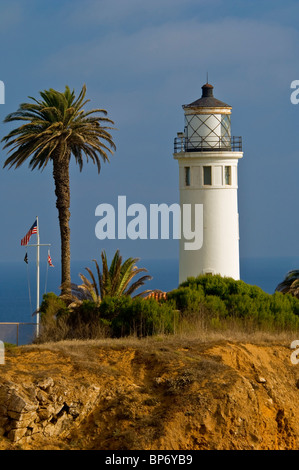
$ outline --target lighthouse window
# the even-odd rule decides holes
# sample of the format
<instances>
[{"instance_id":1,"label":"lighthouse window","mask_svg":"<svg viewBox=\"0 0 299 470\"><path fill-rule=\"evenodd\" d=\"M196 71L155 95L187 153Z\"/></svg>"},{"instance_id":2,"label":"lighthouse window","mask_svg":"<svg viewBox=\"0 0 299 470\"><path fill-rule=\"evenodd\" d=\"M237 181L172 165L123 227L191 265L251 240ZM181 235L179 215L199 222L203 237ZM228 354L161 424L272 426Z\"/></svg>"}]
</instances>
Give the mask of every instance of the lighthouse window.
<instances>
[{"instance_id":1,"label":"lighthouse window","mask_svg":"<svg viewBox=\"0 0 299 470\"><path fill-rule=\"evenodd\" d=\"M212 183L211 170L211 166L204 166L203 168L204 184L205 185L211 185Z\"/></svg>"},{"instance_id":2,"label":"lighthouse window","mask_svg":"<svg viewBox=\"0 0 299 470\"><path fill-rule=\"evenodd\" d=\"M185 167L185 184L186 186L190 186L190 167Z\"/></svg>"},{"instance_id":3,"label":"lighthouse window","mask_svg":"<svg viewBox=\"0 0 299 470\"><path fill-rule=\"evenodd\" d=\"M225 166L225 184L227 185L231 185L231 167L229 166Z\"/></svg>"}]
</instances>

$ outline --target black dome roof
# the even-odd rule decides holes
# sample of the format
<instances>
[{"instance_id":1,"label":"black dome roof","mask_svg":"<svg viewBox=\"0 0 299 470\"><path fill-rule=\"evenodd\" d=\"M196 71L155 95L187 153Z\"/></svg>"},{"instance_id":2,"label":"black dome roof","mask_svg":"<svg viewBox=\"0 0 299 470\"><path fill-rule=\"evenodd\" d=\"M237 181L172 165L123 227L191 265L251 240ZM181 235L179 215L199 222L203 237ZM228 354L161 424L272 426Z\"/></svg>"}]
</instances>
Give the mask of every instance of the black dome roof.
<instances>
[{"instance_id":1,"label":"black dome roof","mask_svg":"<svg viewBox=\"0 0 299 470\"><path fill-rule=\"evenodd\" d=\"M226 107L231 108L231 106L215 98L213 94L213 88L214 88L211 84L207 83L206 84L202 86L202 97L195 101L187 105L184 105L183 108L202 107Z\"/></svg>"}]
</instances>

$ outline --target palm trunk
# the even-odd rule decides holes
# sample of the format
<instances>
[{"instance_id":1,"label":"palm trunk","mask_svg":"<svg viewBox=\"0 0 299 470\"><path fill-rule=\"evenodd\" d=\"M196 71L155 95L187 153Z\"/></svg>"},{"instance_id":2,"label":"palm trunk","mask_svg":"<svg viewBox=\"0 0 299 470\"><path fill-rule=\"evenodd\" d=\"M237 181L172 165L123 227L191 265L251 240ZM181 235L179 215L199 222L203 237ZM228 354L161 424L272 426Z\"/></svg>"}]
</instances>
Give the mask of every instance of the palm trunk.
<instances>
[{"instance_id":1,"label":"palm trunk","mask_svg":"<svg viewBox=\"0 0 299 470\"><path fill-rule=\"evenodd\" d=\"M53 175L55 186L56 202L56 206L58 210L58 214L61 240L61 293L66 294L70 291L71 285L70 262L70 229L69 225L70 215L70 192L69 169L69 158L64 158L60 160L57 158L53 158Z\"/></svg>"}]
</instances>

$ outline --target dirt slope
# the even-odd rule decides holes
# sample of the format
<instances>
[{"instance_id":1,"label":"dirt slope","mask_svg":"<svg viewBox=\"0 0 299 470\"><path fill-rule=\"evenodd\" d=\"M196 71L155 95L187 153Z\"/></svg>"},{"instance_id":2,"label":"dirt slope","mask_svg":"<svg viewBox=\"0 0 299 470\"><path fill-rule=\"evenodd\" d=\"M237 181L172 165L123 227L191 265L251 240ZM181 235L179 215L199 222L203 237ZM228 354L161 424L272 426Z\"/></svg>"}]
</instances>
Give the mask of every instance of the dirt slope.
<instances>
[{"instance_id":1,"label":"dirt slope","mask_svg":"<svg viewBox=\"0 0 299 470\"><path fill-rule=\"evenodd\" d=\"M131 450L268 449L299 449L299 365L293 365L290 359L291 352L289 344L276 342L260 344L227 341L209 342L173 339L148 340L58 343L40 347L23 347L6 351L6 363L0 366L0 449L78 449Z\"/></svg>"}]
</instances>

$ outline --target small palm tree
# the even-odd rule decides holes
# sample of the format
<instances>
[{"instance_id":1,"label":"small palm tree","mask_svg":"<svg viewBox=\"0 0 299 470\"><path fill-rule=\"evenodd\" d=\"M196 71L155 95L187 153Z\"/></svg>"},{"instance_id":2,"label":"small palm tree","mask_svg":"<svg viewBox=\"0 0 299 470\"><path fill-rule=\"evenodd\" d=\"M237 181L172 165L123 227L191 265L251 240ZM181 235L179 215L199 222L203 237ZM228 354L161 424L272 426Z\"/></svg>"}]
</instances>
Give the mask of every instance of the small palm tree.
<instances>
[{"instance_id":1,"label":"small palm tree","mask_svg":"<svg viewBox=\"0 0 299 470\"><path fill-rule=\"evenodd\" d=\"M278 285L275 290L277 292L285 293L289 293L293 295L294 296L299 298L299 270L291 270L286 275L284 280L279 284Z\"/></svg>"},{"instance_id":2,"label":"small palm tree","mask_svg":"<svg viewBox=\"0 0 299 470\"><path fill-rule=\"evenodd\" d=\"M85 268L90 276L90 280L82 274L79 275L83 283L82 285L72 284L72 289L71 296L66 295L65 299L70 301L72 306L80 304L84 300L90 300L99 305L103 298L109 296L114 297L131 296L148 280L153 278L149 275L144 275L134 282L131 281L142 272L147 272L146 268L137 268L136 263L140 260L137 258L129 258L123 262L118 249L117 249L109 268L105 251L101 252L102 271L94 258L93 262L95 263L97 275L95 276L90 268ZM135 297L142 296L152 291L146 290L132 296Z\"/></svg>"},{"instance_id":3,"label":"small palm tree","mask_svg":"<svg viewBox=\"0 0 299 470\"><path fill-rule=\"evenodd\" d=\"M66 85L64 93L51 89L40 92L41 99L39 100L29 97L34 103L23 103L16 112L10 113L3 122L22 121L22 125L13 130L1 140L6 142L4 149L10 147L10 155L4 163L4 167L17 168L29 159L29 168L43 170L50 161L53 165L53 173L61 239L61 279L62 291L66 292L70 287L71 283L70 264L70 230L69 226L70 212L70 192L69 169L71 154L82 171L84 156L96 165L99 173L101 168L101 161L109 161L107 154L116 148L109 131L114 122L106 117L107 111L103 109L94 109L85 113L83 107L90 100L85 100L86 86L84 85L78 97ZM96 112L101 115L93 116Z\"/></svg>"}]
</instances>

